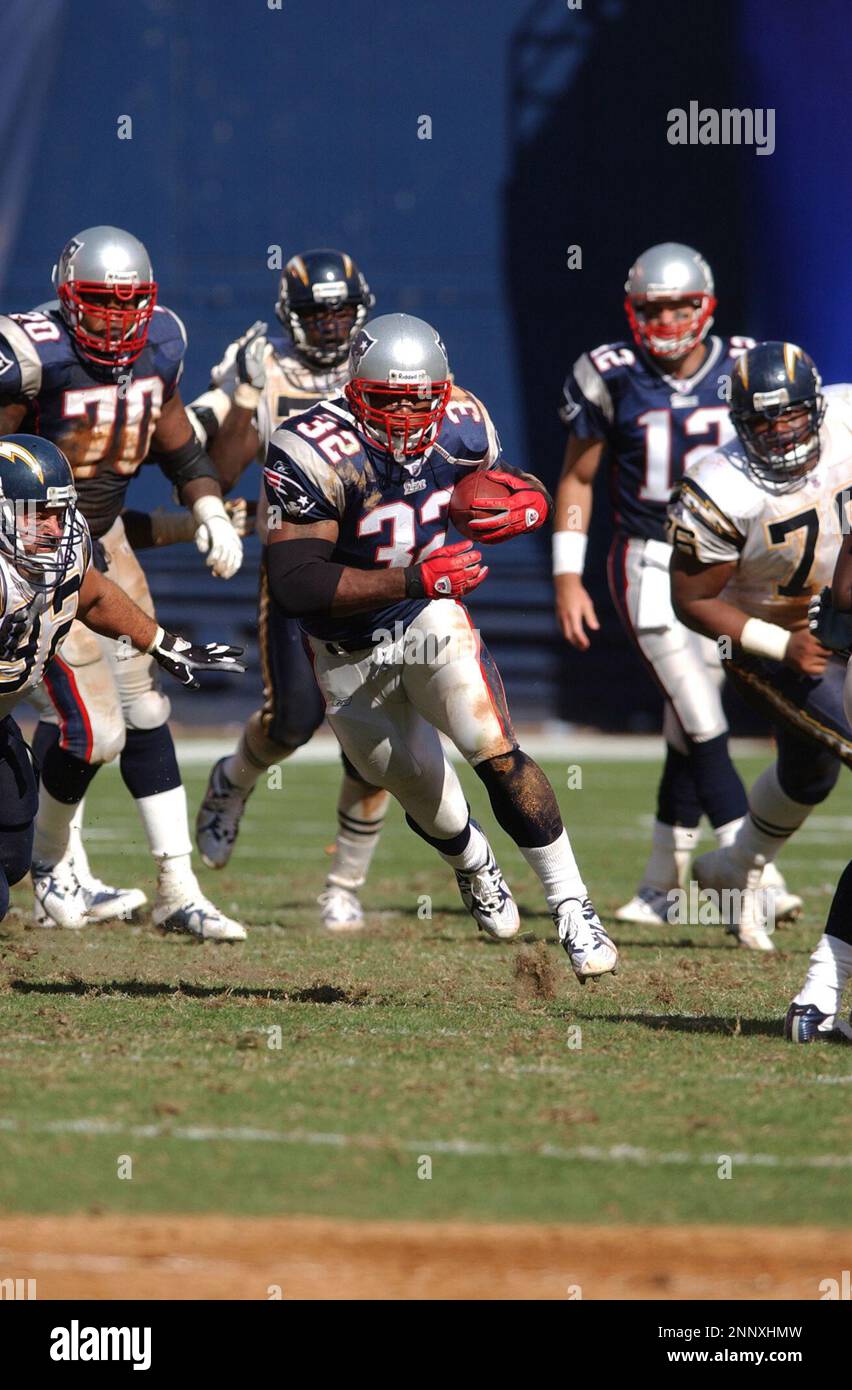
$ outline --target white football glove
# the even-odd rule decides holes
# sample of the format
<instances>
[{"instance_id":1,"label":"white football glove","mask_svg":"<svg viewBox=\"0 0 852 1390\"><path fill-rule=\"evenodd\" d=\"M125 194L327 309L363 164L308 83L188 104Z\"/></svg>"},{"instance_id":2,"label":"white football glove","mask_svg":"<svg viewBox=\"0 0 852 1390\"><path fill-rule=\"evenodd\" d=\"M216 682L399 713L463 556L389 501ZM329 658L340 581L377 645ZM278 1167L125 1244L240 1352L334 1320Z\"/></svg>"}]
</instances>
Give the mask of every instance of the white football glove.
<instances>
[{"instance_id":1,"label":"white football glove","mask_svg":"<svg viewBox=\"0 0 852 1390\"><path fill-rule=\"evenodd\" d=\"M207 495L197 500L192 507L192 514L196 523L195 542L199 551L207 557L206 563L216 577L228 579L237 573L241 566L243 558L243 547L239 536L227 514L221 497Z\"/></svg>"},{"instance_id":2,"label":"white football glove","mask_svg":"<svg viewBox=\"0 0 852 1390\"><path fill-rule=\"evenodd\" d=\"M256 408L266 382L266 374L265 357L268 344L267 336L268 326L264 321L256 321L240 341L235 360L236 386L234 393L234 400L237 405L250 409Z\"/></svg>"}]
</instances>

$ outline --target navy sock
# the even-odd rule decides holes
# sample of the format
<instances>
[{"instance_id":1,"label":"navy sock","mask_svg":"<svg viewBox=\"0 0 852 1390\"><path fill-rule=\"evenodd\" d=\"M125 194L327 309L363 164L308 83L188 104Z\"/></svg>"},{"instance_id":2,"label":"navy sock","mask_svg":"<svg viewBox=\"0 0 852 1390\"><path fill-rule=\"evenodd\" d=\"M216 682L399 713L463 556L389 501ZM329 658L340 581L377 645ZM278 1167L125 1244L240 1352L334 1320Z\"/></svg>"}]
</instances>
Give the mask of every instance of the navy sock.
<instances>
[{"instance_id":1,"label":"navy sock","mask_svg":"<svg viewBox=\"0 0 852 1390\"><path fill-rule=\"evenodd\" d=\"M166 724L150 730L128 730L124 747L120 756L120 769L125 784L133 797L137 800L181 786L181 778L171 732Z\"/></svg>"},{"instance_id":2,"label":"navy sock","mask_svg":"<svg viewBox=\"0 0 852 1390\"><path fill-rule=\"evenodd\" d=\"M689 756L681 753L671 745L667 744L666 759L658 788L657 820L671 826L677 825L689 828L697 827L700 821L702 809L698 796L692 764Z\"/></svg>"},{"instance_id":3,"label":"navy sock","mask_svg":"<svg viewBox=\"0 0 852 1390\"><path fill-rule=\"evenodd\" d=\"M51 748L58 743L60 735L58 727L41 719L37 725L31 746L37 776L40 776L40 770L44 763Z\"/></svg>"},{"instance_id":4,"label":"navy sock","mask_svg":"<svg viewBox=\"0 0 852 1390\"><path fill-rule=\"evenodd\" d=\"M745 789L730 757L727 733L702 743L690 742L690 757L696 789L702 810L708 817L714 828L728 824L743 817L748 809Z\"/></svg>"}]
</instances>

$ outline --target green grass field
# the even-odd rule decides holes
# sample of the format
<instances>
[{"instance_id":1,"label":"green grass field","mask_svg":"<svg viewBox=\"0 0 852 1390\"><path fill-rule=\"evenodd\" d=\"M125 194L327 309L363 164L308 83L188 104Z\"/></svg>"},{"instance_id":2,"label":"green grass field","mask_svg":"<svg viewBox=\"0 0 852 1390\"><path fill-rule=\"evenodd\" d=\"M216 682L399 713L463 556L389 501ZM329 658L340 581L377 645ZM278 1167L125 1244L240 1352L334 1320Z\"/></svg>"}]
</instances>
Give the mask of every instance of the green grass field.
<instances>
[{"instance_id":1,"label":"green grass field","mask_svg":"<svg viewBox=\"0 0 852 1390\"><path fill-rule=\"evenodd\" d=\"M249 806L237 852L226 872L202 875L207 892L252 927L248 942L236 948L161 936L145 923L52 933L28 929L23 909L0 925L0 1208L7 1211L207 1211L494 1220L847 1224L852 1188L852 1051L836 1046L793 1048L780 1030L852 842L852 791L847 780L781 859L791 885L806 898L804 919L778 936L779 953L770 959L740 950L716 927L624 928L620 976L582 989L572 977L529 869L500 831L492 839L523 910L524 938L506 946L484 940L463 911L450 875L393 808L365 898L370 930L347 939L325 936L315 921L339 775L333 764L285 768L282 790L259 787ZM580 861L602 914L611 912L635 887L647 848L656 766L584 762L582 790L568 790L565 764L548 764ZM88 800L93 867L112 882L152 884L133 805L113 770L99 776ZM493 824L480 784L464 770L472 806L489 829ZM202 772L186 778L193 814L202 790ZM132 1156L132 1182L117 1177L122 1154ZM717 1176L723 1155L733 1158L730 1181ZM424 1155L432 1160L431 1182L417 1179ZM740 765L749 780L762 765L751 761Z\"/></svg>"}]
</instances>

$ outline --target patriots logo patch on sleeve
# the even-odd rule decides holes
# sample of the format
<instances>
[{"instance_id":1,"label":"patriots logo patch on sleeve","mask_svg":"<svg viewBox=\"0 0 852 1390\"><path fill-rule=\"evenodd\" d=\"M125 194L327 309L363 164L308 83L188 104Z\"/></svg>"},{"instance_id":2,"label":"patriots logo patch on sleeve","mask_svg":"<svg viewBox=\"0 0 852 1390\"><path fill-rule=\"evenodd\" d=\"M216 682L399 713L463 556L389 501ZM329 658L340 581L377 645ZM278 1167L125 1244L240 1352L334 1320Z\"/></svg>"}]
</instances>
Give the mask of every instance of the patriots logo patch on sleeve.
<instances>
[{"instance_id":1,"label":"patriots logo patch on sleeve","mask_svg":"<svg viewBox=\"0 0 852 1390\"><path fill-rule=\"evenodd\" d=\"M314 510L315 504L298 481L277 470L268 468L263 471L266 485L271 490L285 515L294 519L301 519Z\"/></svg>"}]
</instances>

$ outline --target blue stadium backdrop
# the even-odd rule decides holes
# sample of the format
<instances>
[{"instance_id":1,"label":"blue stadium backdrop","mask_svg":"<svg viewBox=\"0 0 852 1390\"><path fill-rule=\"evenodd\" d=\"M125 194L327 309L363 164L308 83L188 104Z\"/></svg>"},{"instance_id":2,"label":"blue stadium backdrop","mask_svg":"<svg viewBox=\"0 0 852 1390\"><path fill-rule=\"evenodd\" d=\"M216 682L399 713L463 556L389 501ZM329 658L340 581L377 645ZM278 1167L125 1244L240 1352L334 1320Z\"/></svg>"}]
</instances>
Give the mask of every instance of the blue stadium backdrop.
<instances>
[{"instance_id":1,"label":"blue stadium backdrop","mask_svg":"<svg viewBox=\"0 0 852 1390\"><path fill-rule=\"evenodd\" d=\"M0 11L5 70L0 95L0 294L3 310L30 308L50 296L49 271L66 236L94 221L124 224L148 243L165 302L182 314L191 338L184 396L200 390L226 342L255 319L271 315L276 275L266 267L270 246L342 245L360 260L384 310L405 309L440 325L457 378L489 403L509 457L554 483L564 443L555 412L563 372L580 349L623 335L622 287L627 264L644 246L669 237L698 243L716 269L722 331L800 338L813 351L829 380L849 378L846 304L852 301L852 259L845 252L852 191L846 93L852 46L847 0L819 0L807 7L764 0L473 0L388 0L379 7L331 0L239 0L6 0ZM504 669L511 702L522 713L638 728L655 726L657 696L624 644L602 584L609 512L601 489L594 526L590 580L606 622L591 656L575 657L558 642L551 613L546 541L528 541L495 552L492 577L473 602L478 621ZM161 616L207 636L224 625L250 643L254 554L231 588L209 581L193 549L185 547L150 557ZM692 100L706 106L775 106L777 152L668 145L666 112ZM131 502L145 506L167 501L166 482L151 468L132 487ZM234 717L254 699L254 682L226 707ZM582 270L567 269L567 248L582 247ZM132 139L117 138L123 116L132 117Z\"/></svg>"}]
</instances>

